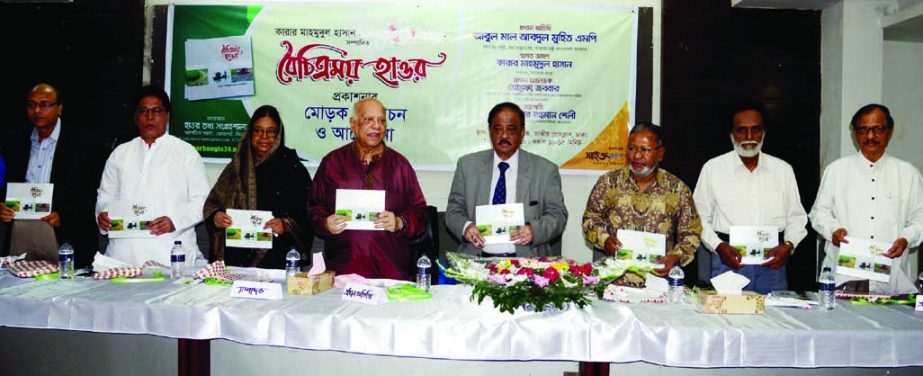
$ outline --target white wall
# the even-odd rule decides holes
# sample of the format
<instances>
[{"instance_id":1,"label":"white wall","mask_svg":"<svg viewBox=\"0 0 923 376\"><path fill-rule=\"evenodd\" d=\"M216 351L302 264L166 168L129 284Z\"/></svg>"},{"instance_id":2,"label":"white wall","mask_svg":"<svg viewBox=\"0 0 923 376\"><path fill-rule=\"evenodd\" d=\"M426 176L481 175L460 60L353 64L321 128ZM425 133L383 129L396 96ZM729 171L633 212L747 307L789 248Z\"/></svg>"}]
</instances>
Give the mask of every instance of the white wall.
<instances>
[{"instance_id":1,"label":"white wall","mask_svg":"<svg viewBox=\"0 0 923 376\"><path fill-rule=\"evenodd\" d=\"M918 169L923 171L923 107L923 43L913 42L884 41L884 52L883 103L889 107L895 120L895 130L887 151L894 156L912 163Z\"/></svg>"},{"instance_id":2,"label":"white wall","mask_svg":"<svg viewBox=\"0 0 923 376\"><path fill-rule=\"evenodd\" d=\"M856 153L858 149L854 144L848 125L853 113L865 104L882 102L883 46L883 32L879 22L880 14L875 2L859 0L845 0L824 9L822 17L821 70L821 142L820 159L822 168L840 157Z\"/></svg>"},{"instance_id":3,"label":"white wall","mask_svg":"<svg viewBox=\"0 0 923 376\"><path fill-rule=\"evenodd\" d=\"M581 262L591 261L592 257L591 249L586 246L581 229L581 219L588 195L601 171L588 174L562 174L562 188L565 199L565 204L569 212L568 222L562 240L562 256ZM661 15L662 8L660 0L573 0L566 2L567 5L582 4L603 4L610 6L653 7L653 76L652 122L660 123ZM418 177L425 195L427 203L438 207L440 211L444 211L448 198L453 172L437 171L417 171ZM540 4L550 4L554 5L565 4L558 1L546 0L514 0L506 3L521 3L530 7ZM216 180L225 165L207 164L207 170L211 183ZM206 4L253 3L245 1L206 1L185 2L185 3ZM146 6L167 4L167 0L146 0ZM146 55L149 55L151 27L147 27ZM147 63L144 70L144 79L149 80L149 67ZM150 25L152 12L148 9L147 24ZM276 1L263 1L265 3L286 1L291 4L292 0L280 0ZM313 177L316 169L310 169ZM175 1L176 4L183 4L183 1ZM311 3L311 1L301 1L305 3Z\"/></svg>"}]
</instances>

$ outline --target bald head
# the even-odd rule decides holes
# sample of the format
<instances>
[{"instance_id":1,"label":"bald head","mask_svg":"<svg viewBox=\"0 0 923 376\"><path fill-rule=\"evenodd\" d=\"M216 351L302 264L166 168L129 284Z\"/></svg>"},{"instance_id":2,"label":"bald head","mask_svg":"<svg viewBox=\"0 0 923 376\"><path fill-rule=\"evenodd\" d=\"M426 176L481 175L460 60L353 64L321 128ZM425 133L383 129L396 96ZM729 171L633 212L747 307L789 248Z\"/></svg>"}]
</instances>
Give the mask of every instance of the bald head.
<instances>
[{"instance_id":1,"label":"bald head","mask_svg":"<svg viewBox=\"0 0 923 376\"><path fill-rule=\"evenodd\" d=\"M57 123L59 117L63 110L63 106L60 95L56 88L46 83L41 83L32 88L27 94L27 116L31 124L39 130L40 137L51 133Z\"/></svg>"},{"instance_id":2,"label":"bald head","mask_svg":"<svg viewBox=\"0 0 923 376\"><path fill-rule=\"evenodd\" d=\"M370 150L379 147L383 142L386 132L386 125L385 109L382 103L376 99L372 98L365 98L355 103L353 107L353 114L350 120L350 125L355 137L357 145L364 150Z\"/></svg>"}]
</instances>

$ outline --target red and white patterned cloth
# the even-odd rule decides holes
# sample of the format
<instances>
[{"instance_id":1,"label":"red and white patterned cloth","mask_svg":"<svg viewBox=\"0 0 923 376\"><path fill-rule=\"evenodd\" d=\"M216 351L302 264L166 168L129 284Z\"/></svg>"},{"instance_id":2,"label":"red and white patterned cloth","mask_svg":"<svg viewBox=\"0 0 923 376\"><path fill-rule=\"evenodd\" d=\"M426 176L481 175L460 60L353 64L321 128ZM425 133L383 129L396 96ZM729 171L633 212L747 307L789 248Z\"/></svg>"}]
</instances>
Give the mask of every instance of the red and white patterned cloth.
<instances>
[{"instance_id":1,"label":"red and white patterned cloth","mask_svg":"<svg viewBox=\"0 0 923 376\"><path fill-rule=\"evenodd\" d=\"M98 280L104 280L111 279L119 277L135 277L143 274L143 269L136 267L118 267L114 268L111 268L103 272L97 272L93 273L92 278Z\"/></svg>"},{"instance_id":2,"label":"red and white patterned cloth","mask_svg":"<svg viewBox=\"0 0 923 376\"><path fill-rule=\"evenodd\" d=\"M227 280L231 280L232 278L225 265L224 261L217 261L194 273L196 279L216 278Z\"/></svg>"},{"instance_id":3,"label":"red and white patterned cloth","mask_svg":"<svg viewBox=\"0 0 923 376\"><path fill-rule=\"evenodd\" d=\"M58 265L54 263L44 260L36 260L32 261L18 261L9 266L10 273L21 278L30 278L38 275L52 273L58 271Z\"/></svg>"}]
</instances>

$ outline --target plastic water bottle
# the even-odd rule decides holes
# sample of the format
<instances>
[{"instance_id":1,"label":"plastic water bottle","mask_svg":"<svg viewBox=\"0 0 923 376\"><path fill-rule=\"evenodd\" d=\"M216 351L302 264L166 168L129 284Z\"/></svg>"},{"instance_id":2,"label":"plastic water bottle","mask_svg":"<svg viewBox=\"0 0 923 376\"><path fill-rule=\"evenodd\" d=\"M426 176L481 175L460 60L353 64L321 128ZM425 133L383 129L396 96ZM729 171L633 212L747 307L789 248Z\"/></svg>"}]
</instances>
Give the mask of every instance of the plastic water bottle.
<instances>
[{"instance_id":1,"label":"plastic water bottle","mask_svg":"<svg viewBox=\"0 0 923 376\"><path fill-rule=\"evenodd\" d=\"M175 280L182 279L185 265L185 251L180 240L175 240L170 254L171 264L171 278Z\"/></svg>"},{"instance_id":2,"label":"plastic water bottle","mask_svg":"<svg viewBox=\"0 0 923 376\"><path fill-rule=\"evenodd\" d=\"M74 270L74 249L66 240L59 249L59 279L70 279L74 278L75 271Z\"/></svg>"},{"instance_id":3,"label":"plastic water bottle","mask_svg":"<svg viewBox=\"0 0 923 376\"><path fill-rule=\"evenodd\" d=\"M669 285L668 290L668 303L677 304L683 303L685 299L684 276L683 270L678 266L674 265L668 275L668 281Z\"/></svg>"},{"instance_id":4,"label":"plastic water bottle","mask_svg":"<svg viewBox=\"0 0 923 376\"><path fill-rule=\"evenodd\" d=\"M916 287L918 290L918 294L923 294L923 271L921 271L918 277L917 284L916 282Z\"/></svg>"},{"instance_id":5,"label":"plastic water bottle","mask_svg":"<svg viewBox=\"0 0 923 376\"><path fill-rule=\"evenodd\" d=\"M824 267L820 275L818 283L820 296L821 300L820 304L821 308L828 311L832 310L836 307L835 292L835 281L834 274L830 267Z\"/></svg>"},{"instance_id":6,"label":"plastic water bottle","mask_svg":"<svg viewBox=\"0 0 923 376\"><path fill-rule=\"evenodd\" d=\"M293 247L286 255L286 278L291 277L300 272L300 263L301 257L299 252Z\"/></svg>"},{"instance_id":7,"label":"plastic water bottle","mask_svg":"<svg viewBox=\"0 0 923 376\"><path fill-rule=\"evenodd\" d=\"M430 269L432 266L431 260L424 254L418 259L416 264L417 266L416 287L423 290L428 291L430 290L431 282Z\"/></svg>"}]
</instances>

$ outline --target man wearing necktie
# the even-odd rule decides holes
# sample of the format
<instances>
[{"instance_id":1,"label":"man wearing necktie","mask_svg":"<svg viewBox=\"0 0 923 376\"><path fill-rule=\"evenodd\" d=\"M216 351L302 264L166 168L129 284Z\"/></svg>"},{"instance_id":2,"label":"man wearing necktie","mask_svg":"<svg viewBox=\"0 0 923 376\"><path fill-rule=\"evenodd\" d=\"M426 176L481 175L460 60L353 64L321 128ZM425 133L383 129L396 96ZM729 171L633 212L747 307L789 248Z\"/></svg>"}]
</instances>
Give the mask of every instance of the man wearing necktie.
<instances>
[{"instance_id":1,"label":"man wearing necktie","mask_svg":"<svg viewBox=\"0 0 923 376\"><path fill-rule=\"evenodd\" d=\"M493 148L466 155L460 158L457 164L446 210L446 225L448 230L462 240L459 252L475 255L532 257L555 255L550 244L561 237L567 218L567 212L564 203L558 166L544 158L520 149L525 133L524 112L515 104L507 102L495 105L488 115L488 128ZM475 212L478 205L493 205L519 203L523 205L525 225L510 236L512 243L485 245L484 237L477 230Z\"/></svg>"}]
</instances>

